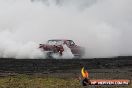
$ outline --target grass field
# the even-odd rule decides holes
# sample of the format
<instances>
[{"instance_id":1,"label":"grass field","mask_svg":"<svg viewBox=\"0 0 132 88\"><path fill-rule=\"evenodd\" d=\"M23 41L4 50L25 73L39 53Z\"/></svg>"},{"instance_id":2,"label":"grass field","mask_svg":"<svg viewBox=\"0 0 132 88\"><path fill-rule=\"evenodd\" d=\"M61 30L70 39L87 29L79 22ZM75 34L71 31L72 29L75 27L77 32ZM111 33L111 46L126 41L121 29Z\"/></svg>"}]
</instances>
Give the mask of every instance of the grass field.
<instances>
[{"instance_id":1,"label":"grass field","mask_svg":"<svg viewBox=\"0 0 132 88\"><path fill-rule=\"evenodd\" d=\"M18 76L14 76L8 77L0 78L0 88L74 88L81 87L81 85L80 85L78 80L74 79L65 79L50 77L39 77L24 75L16 75Z\"/></svg>"},{"instance_id":2,"label":"grass field","mask_svg":"<svg viewBox=\"0 0 132 88\"><path fill-rule=\"evenodd\" d=\"M64 60L60 59L56 60L52 59L44 59L46 60L40 59L32 59L34 60L26 59L1 59L0 64L0 88L83 88L85 87L82 87L78 78L81 69L80 64L82 64L87 65L89 73L89 78L92 79L127 79L132 80L132 57L122 57L124 58L120 58L114 59L116 58L106 59L79 59L67 60L69 59ZM121 86L97 86L90 85L86 87L85 88L132 88L132 84L124 86L119 85Z\"/></svg>"},{"instance_id":3,"label":"grass field","mask_svg":"<svg viewBox=\"0 0 132 88\"><path fill-rule=\"evenodd\" d=\"M84 87L82 87L78 79L76 78L62 78L56 77L46 76L42 76L28 75L20 74L15 76L11 76L1 77L0 80L0 88L84 88ZM85 87L86 88L132 88L132 84L125 86L89 86Z\"/></svg>"}]
</instances>

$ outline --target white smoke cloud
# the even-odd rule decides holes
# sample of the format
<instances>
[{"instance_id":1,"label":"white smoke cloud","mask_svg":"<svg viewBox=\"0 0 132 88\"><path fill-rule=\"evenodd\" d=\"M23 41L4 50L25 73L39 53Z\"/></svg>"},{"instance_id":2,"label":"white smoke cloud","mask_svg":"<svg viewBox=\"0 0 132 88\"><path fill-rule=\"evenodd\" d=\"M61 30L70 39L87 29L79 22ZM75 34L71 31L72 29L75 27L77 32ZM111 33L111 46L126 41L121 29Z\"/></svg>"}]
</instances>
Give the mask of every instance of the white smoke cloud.
<instances>
[{"instance_id":1,"label":"white smoke cloud","mask_svg":"<svg viewBox=\"0 0 132 88\"><path fill-rule=\"evenodd\" d=\"M132 29L131 31L132 25L131 26L132 20L132 5L131 7L132 1L130 0L75 0L64 0L56 2L52 0L43 0L43 2L31 2L31 0L0 0L0 57L4 57L25 58L43 58L42 53L42 52L37 49L39 43L44 43L46 40L51 39L55 39L59 38L63 39L73 39L77 44L78 45L85 47L86 53L85 57L104 57L124 55L132 55L132 50L131 46L132 44L131 35Z\"/></svg>"},{"instance_id":2,"label":"white smoke cloud","mask_svg":"<svg viewBox=\"0 0 132 88\"><path fill-rule=\"evenodd\" d=\"M62 58L74 58L74 55L72 53L70 48L65 45L63 45L64 50L63 53Z\"/></svg>"},{"instance_id":3,"label":"white smoke cloud","mask_svg":"<svg viewBox=\"0 0 132 88\"><path fill-rule=\"evenodd\" d=\"M38 48L38 44L34 42L29 42L22 44L24 43L20 43L15 41L10 37L12 37L12 33L8 31L3 30L5 31L2 32L1 30L0 37L0 56L6 58L22 58L20 59L31 58L33 59L38 58L44 58L45 56Z\"/></svg>"}]
</instances>

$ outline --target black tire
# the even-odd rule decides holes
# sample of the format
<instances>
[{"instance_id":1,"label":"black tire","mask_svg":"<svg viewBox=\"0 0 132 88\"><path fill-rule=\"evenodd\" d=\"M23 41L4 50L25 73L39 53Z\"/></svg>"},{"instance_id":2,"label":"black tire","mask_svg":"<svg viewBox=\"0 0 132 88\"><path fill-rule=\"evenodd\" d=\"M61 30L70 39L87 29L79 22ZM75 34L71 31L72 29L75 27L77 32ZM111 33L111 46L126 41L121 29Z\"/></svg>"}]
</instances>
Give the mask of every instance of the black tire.
<instances>
[{"instance_id":1,"label":"black tire","mask_svg":"<svg viewBox=\"0 0 132 88\"><path fill-rule=\"evenodd\" d=\"M51 59L53 59L53 55L52 57L53 52L47 52L46 57L46 58Z\"/></svg>"},{"instance_id":2,"label":"black tire","mask_svg":"<svg viewBox=\"0 0 132 88\"><path fill-rule=\"evenodd\" d=\"M74 59L81 59L82 57L82 55L74 55Z\"/></svg>"}]
</instances>

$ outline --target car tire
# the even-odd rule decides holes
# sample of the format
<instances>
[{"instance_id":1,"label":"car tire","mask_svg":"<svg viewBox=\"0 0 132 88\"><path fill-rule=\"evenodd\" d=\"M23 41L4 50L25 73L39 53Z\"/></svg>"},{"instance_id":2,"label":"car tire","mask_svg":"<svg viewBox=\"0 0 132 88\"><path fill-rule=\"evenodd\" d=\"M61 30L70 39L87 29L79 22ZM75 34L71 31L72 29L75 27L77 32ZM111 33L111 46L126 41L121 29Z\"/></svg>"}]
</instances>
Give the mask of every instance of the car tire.
<instances>
[{"instance_id":1,"label":"car tire","mask_svg":"<svg viewBox=\"0 0 132 88\"><path fill-rule=\"evenodd\" d=\"M48 60L49 59L53 59L53 55L52 57L53 52L47 52L46 56Z\"/></svg>"}]
</instances>

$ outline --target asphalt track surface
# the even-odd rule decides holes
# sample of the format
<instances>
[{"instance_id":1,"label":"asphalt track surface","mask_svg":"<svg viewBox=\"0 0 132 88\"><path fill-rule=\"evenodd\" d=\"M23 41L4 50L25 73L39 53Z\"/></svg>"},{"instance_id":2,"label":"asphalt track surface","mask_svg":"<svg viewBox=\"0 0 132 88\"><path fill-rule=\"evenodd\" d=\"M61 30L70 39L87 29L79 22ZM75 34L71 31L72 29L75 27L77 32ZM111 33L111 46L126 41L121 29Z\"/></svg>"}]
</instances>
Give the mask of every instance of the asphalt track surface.
<instances>
[{"instance_id":1,"label":"asphalt track surface","mask_svg":"<svg viewBox=\"0 0 132 88\"><path fill-rule=\"evenodd\" d=\"M53 73L57 72L55 73L68 72L73 72L80 71L82 65L88 67L88 69L121 69L125 68L123 69L128 69L132 68L132 57L130 56L126 56L128 57L124 57L108 58L99 58L85 59L87 58L83 59L21 59L5 58L0 58L0 72L5 72L22 73Z\"/></svg>"}]
</instances>

